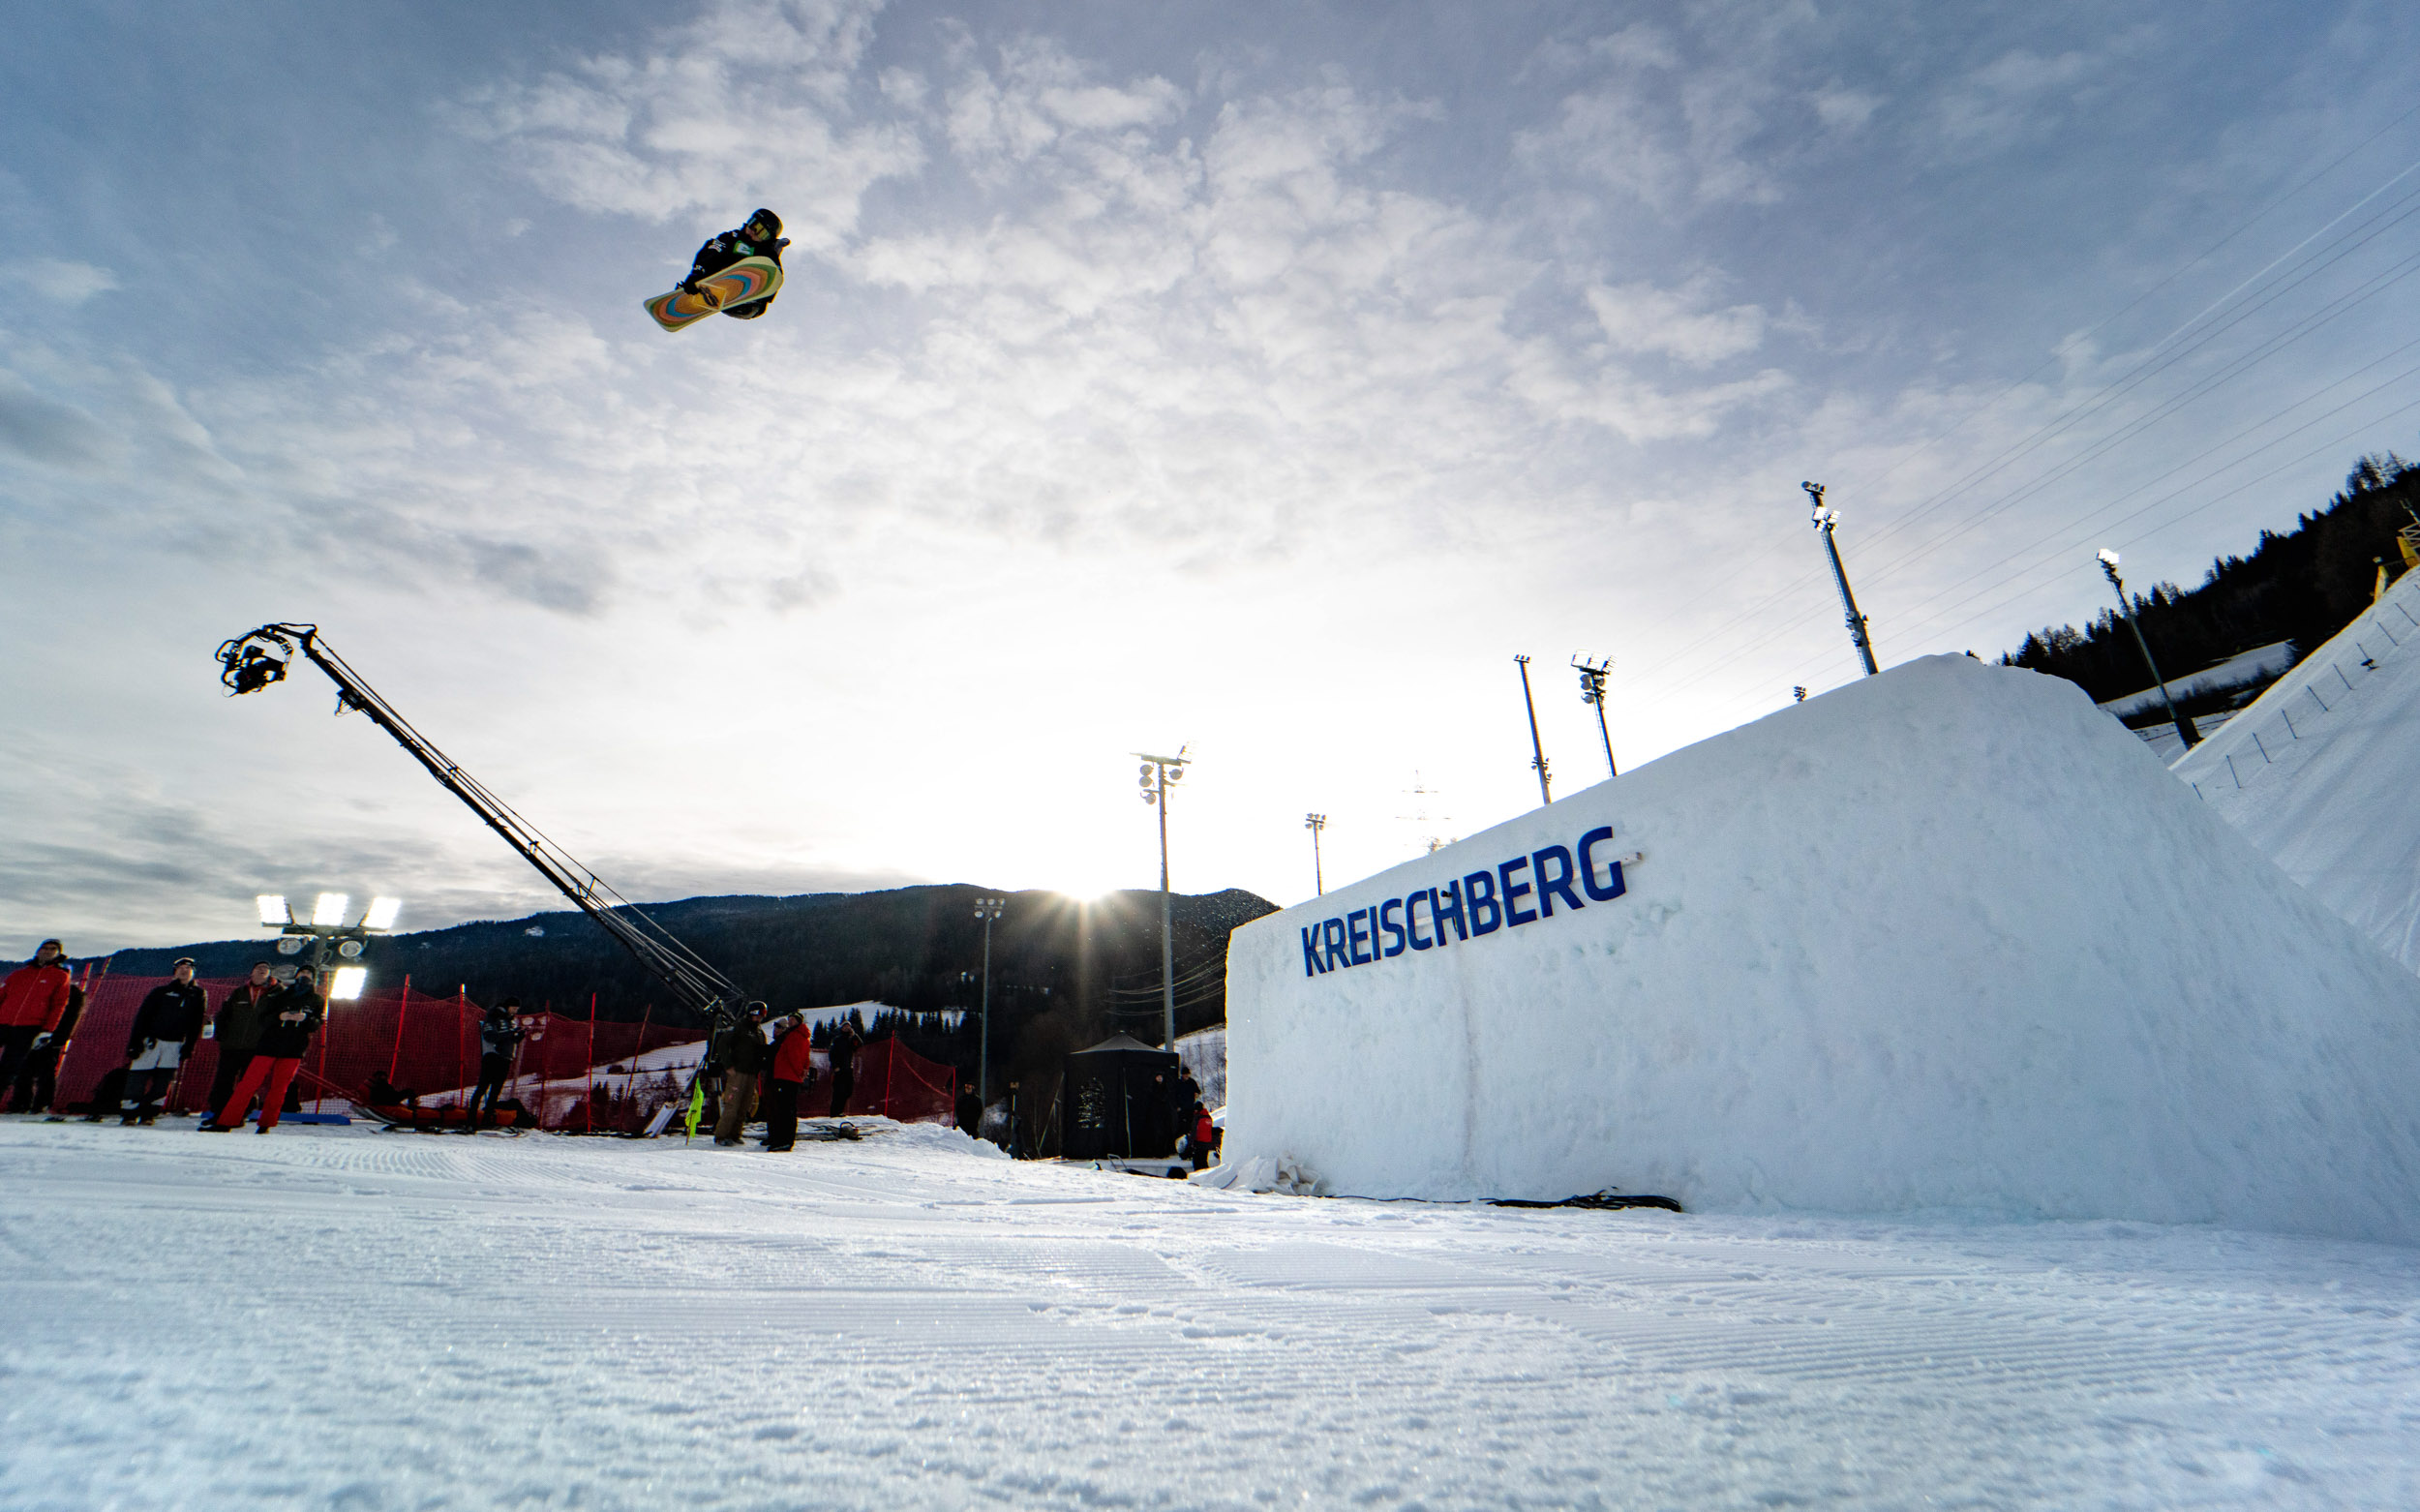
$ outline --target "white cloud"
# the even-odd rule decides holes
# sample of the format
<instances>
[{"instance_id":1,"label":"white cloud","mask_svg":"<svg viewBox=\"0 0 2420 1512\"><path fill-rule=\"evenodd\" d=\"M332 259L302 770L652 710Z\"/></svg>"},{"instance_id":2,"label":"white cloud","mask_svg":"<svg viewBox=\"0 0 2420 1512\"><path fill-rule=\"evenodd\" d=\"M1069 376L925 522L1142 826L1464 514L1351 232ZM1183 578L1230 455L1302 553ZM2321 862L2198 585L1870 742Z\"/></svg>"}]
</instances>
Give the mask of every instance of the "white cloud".
<instances>
[{"instance_id":1,"label":"white cloud","mask_svg":"<svg viewBox=\"0 0 2420 1512\"><path fill-rule=\"evenodd\" d=\"M107 269L84 262L47 258L28 258L0 264L0 280L26 287L47 300L71 306L81 304L99 294L120 287L117 278Z\"/></svg>"},{"instance_id":2,"label":"white cloud","mask_svg":"<svg viewBox=\"0 0 2420 1512\"><path fill-rule=\"evenodd\" d=\"M472 95L452 116L460 131L498 143L541 189L579 208L665 220L704 210L735 216L756 201L778 201L787 231L802 250L828 249L855 229L863 192L882 179L912 174L923 165L923 151L913 131L892 123L850 124L853 86L879 7L868 0L723 0L686 26L660 33L644 56L597 56L532 83L492 87Z\"/></svg>"},{"instance_id":3,"label":"white cloud","mask_svg":"<svg viewBox=\"0 0 2420 1512\"><path fill-rule=\"evenodd\" d=\"M1592 286L1585 291L1588 301L1613 347L1627 352L1659 352L1689 365L1703 366L1756 349L1762 342L1768 319L1762 308L1751 303L1711 310L1702 307L1709 281L1702 278L1677 291L1660 289L1649 285Z\"/></svg>"}]
</instances>

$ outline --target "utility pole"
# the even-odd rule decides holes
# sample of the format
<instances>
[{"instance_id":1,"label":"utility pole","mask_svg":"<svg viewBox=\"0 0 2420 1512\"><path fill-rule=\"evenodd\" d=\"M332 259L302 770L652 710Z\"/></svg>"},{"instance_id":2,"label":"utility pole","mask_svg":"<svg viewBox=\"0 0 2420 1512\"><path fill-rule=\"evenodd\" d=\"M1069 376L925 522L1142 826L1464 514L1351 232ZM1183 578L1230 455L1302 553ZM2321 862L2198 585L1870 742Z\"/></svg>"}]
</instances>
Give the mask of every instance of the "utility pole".
<instances>
[{"instance_id":1,"label":"utility pole","mask_svg":"<svg viewBox=\"0 0 2420 1512\"><path fill-rule=\"evenodd\" d=\"M1327 821L1326 816L1309 812L1306 816L1306 827L1311 832L1314 844L1315 863L1315 885L1319 895L1324 894L1323 878L1319 850L1320 834Z\"/></svg>"},{"instance_id":2,"label":"utility pole","mask_svg":"<svg viewBox=\"0 0 2420 1512\"><path fill-rule=\"evenodd\" d=\"M1142 762L1139 783L1143 801L1157 806L1161 852L1162 954L1164 996L1164 1046L1173 1052L1176 1038L1175 1029L1171 922L1167 838L1167 802L1172 784L1182 777L1187 760L1185 745L1174 758L1134 752Z\"/></svg>"},{"instance_id":3,"label":"utility pole","mask_svg":"<svg viewBox=\"0 0 2420 1512\"><path fill-rule=\"evenodd\" d=\"M1834 537L1839 514L1824 504L1825 487L1802 481L1801 487L1811 499L1811 525L1822 536L1844 607L1848 629L1868 676L1878 675L1878 666L1872 650L1868 621L1856 605Z\"/></svg>"},{"instance_id":4,"label":"utility pole","mask_svg":"<svg viewBox=\"0 0 2420 1512\"><path fill-rule=\"evenodd\" d=\"M988 978L992 924L1004 915L1006 898L980 895L974 902L974 917L983 924L983 945L982 973L978 1093L980 1097L988 1098L987 1063L988 1049Z\"/></svg>"},{"instance_id":5,"label":"utility pole","mask_svg":"<svg viewBox=\"0 0 2420 1512\"><path fill-rule=\"evenodd\" d=\"M2195 725L2177 709L2148 647L2117 569L2121 559L2118 553L2104 549L2098 553L2098 559L2104 574L2116 592L2121 609L2161 694L2182 741L2188 749L2194 745L2201 740Z\"/></svg>"},{"instance_id":6,"label":"utility pole","mask_svg":"<svg viewBox=\"0 0 2420 1512\"><path fill-rule=\"evenodd\" d=\"M1584 703L1594 706L1608 761L1610 776L1618 776L1604 710L1607 674L1613 662L1612 658L1591 659L1585 651L1574 655L1572 664L1578 671Z\"/></svg>"},{"instance_id":7,"label":"utility pole","mask_svg":"<svg viewBox=\"0 0 2420 1512\"><path fill-rule=\"evenodd\" d=\"M1543 754L1527 670L1530 657L1526 654L1517 654L1514 658L1519 666L1525 700L1533 745L1533 766L1538 774L1543 804L1551 804L1552 801L1548 762Z\"/></svg>"}]
</instances>

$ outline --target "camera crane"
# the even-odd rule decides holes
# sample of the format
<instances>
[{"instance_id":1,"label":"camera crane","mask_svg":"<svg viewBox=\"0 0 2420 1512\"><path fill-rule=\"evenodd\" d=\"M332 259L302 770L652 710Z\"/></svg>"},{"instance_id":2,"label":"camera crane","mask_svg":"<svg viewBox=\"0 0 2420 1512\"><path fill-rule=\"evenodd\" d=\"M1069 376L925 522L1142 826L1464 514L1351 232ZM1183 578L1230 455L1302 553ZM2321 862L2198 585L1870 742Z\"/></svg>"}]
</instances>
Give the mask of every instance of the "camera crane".
<instances>
[{"instance_id":1,"label":"camera crane","mask_svg":"<svg viewBox=\"0 0 2420 1512\"><path fill-rule=\"evenodd\" d=\"M681 1003L700 1013L711 1026L717 1014L735 1009L742 995L740 988L540 832L418 733L336 653L319 642L316 624L270 623L220 646L221 680L234 696L255 692L286 679L297 652L321 670L339 688L337 714L359 711L391 737L570 900L659 979Z\"/></svg>"}]
</instances>

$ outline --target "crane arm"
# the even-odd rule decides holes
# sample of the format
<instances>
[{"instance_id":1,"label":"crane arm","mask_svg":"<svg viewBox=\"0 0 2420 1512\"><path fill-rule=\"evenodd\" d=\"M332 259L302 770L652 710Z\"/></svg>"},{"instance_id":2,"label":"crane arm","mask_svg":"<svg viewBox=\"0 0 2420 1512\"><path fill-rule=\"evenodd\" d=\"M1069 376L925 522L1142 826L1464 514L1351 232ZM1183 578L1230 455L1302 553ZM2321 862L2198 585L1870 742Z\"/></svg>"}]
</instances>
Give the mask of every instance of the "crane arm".
<instances>
[{"instance_id":1,"label":"crane arm","mask_svg":"<svg viewBox=\"0 0 2420 1512\"><path fill-rule=\"evenodd\" d=\"M296 652L320 669L339 688L339 713L358 711L382 729L570 900L630 953L682 1003L708 1018L741 996L738 987L663 927L624 898L430 742L331 650L319 642L315 624L272 623L223 644L218 652L223 681L236 695L254 692L285 679Z\"/></svg>"}]
</instances>

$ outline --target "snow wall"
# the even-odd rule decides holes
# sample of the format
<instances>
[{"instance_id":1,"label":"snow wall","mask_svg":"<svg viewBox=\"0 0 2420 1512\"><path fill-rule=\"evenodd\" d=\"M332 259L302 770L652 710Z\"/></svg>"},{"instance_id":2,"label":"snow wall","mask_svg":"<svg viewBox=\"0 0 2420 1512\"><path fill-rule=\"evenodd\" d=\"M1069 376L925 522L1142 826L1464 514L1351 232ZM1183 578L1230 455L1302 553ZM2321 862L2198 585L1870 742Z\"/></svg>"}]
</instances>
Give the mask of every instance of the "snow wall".
<instances>
[{"instance_id":1,"label":"snow wall","mask_svg":"<svg viewBox=\"0 0 2420 1512\"><path fill-rule=\"evenodd\" d=\"M1229 946L1227 1162L1266 1157L1307 1164L1336 1193L1379 1196L1557 1198L1617 1187L1715 1210L1978 1210L2004 1216L2131 1219L2420 1241L2420 982L2264 859L2072 683L1946 655L1907 664L1678 752L1419 860L1242 927Z\"/></svg>"},{"instance_id":2,"label":"snow wall","mask_svg":"<svg viewBox=\"0 0 2420 1512\"><path fill-rule=\"evenodd\" d=\"M2287 873L2411 970L2420 972L2420 743L2412 735L2420 726L2420 570L2400 578L2377 602L2171 767L2172 772Z\"/></svg>"}]
</instances>

